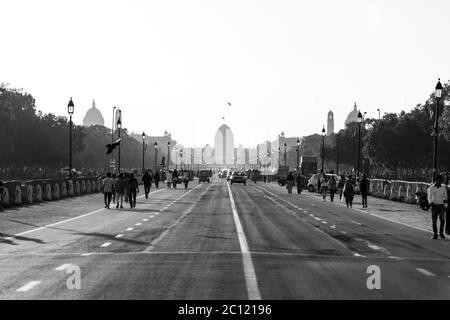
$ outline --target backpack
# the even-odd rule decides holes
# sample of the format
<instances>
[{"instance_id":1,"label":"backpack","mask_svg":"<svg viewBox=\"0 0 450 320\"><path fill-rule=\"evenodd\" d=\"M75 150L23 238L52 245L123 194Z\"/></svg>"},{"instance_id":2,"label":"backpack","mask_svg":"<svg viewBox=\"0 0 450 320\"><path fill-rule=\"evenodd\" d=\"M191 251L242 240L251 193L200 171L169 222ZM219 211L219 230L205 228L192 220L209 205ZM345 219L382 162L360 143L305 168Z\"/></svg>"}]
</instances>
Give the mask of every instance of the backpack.
<instances>
[{"instance_id":1,"label":"backpack","mask_svg":"<svg viewBox=\"0 0 450 320\"><path fill-rule=\"evenodd\" d=\"M351 181L347 181L345 185L345 190L343 191L347 194L354 194L354 190L353 183Z\"/></svg>"}]
</instances>

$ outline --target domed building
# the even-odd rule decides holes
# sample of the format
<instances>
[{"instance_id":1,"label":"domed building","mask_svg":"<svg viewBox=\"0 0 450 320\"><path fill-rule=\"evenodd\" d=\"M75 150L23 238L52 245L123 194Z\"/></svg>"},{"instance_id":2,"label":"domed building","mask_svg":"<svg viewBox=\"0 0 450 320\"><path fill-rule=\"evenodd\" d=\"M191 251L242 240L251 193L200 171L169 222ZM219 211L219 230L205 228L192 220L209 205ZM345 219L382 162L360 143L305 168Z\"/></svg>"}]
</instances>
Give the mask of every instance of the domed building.
<instances>
[{"instance_id":1,"label":"domed building","mask_svg":"<svg viewBox=\"0 0 450 320\"><path fill-rule=\"evenodd\" d=\"M83 119L83 125L86 126L99 125L104 126L104 119L100 111L95 106L95 100L93 100L92 104L92 108L87 111L85 116Z\"/></svg>"},{"instance_id":2,"label":"domed building","mask_svg":"<svg viewBox=\"0 0 450 320\"><path fill-rule=\"evenodd\" d=\"M348 115L346 120L345 121L345 126L352 122L357 122L358 120L358 112L356 103L355 101L354 108Z\"/></svg>"}]
</instances>

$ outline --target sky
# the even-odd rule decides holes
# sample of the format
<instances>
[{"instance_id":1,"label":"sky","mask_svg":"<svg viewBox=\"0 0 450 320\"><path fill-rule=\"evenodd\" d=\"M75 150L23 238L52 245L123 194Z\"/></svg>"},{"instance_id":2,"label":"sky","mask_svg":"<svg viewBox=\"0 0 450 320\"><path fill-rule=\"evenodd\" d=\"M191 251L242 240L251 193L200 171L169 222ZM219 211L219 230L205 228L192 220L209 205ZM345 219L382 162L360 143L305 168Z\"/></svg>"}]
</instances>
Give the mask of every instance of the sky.
<instances>
[{"instance_id":1,"label":"sky","mask_svg":"<svg viewBox=\"0 0 450 320\"><path fill-rule=\"evenodd\" d=\"M355 103L369 117L378 117L378 113L407 111L426 100L440 77L442 82L448 82L450 69L450 18L450 0L373 1L351 0L294 1L280 0L125 0L79 0L75 1L55 0L0 0L0 28L2 32L0 56L0 81L16 88L22 88L36 99L37 110L67 116L67 104L71 96L75 105L74 122L80 124L94 97L98 108L102 113L107 127L112 125L112 107L122 108L123 126L131 131L151 135L162 135L167 129L174 139L185 146L213 145L215 132L223 122L222 116L234 132L235 144L250 147L267 140L274 140L282 130L289 137L302 136L319 133L326 122L328 110L333 110L335 118L335 131L343 128L345 119Z\"/></svg>"}]
</instances>

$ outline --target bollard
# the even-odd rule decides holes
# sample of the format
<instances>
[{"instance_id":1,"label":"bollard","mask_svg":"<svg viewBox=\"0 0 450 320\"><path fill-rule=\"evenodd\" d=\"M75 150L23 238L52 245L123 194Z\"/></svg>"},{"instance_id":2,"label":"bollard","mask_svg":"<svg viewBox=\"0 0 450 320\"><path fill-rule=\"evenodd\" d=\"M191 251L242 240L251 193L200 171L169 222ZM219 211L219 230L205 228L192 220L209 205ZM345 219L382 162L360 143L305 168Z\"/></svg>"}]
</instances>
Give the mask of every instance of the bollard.
<instances>
[{"instance_id":1,"label":"bollard","mask_svg":"<svg viewBox=\"0 0 450 320\"><path fill-rule=\"evenodd\" d=\"M65 181L64 180L61 184L61 197L66 197L67 195L67 182Z\"/></svg>"},{"instance_id":2,"label":"bollard","mask_svg":"<svg viewBox=\"0 0 450 320\"><path fill-rule=\"evenodd\" d=\"M74 184L72 180L69 180L68 183L68 194L69 196L73 196L74 194Z\"/></svg>"},{"instance_id":3,"label":"bollard","mask_svg":"<svg viewBox=\"0 0 450 320\"><path fill-rule=\"evenodd\" d=\"M37 202L42 202L42 188L41 184L37 184L35 187L34 194L34 201Z\"/></svg>"},{"instance_id":4,"label":"bollard","mask_svg":"<svg viewBox=\"0 0 450 320\"><path fill-rule=\"evenodd\" d=\"M47 201L51 201L52 197L52 195L51 184L47 182L44 182L44 190L43 199Z\"/></svg>"},{"instance_id":5,"label":"bollard","mask_svg":"<svg viewBox=\"0 0 450 320\"><path fill-rule=\"evenodd\" d=\"M81 192L79 193L85 193L86 191L86 182L83 180L81 180Z\"/></svg>"},{"instance_id":6,"label":"bollard","mask_svg":"<svg viewBox=\"0 0 450 320\"><path fill-rule=\"evenodd\" d=\"M55 200L60 198L60 188L58 182L53 182L52 185L53 185L52 192L52 199Z\"/></svg>"},{"instance_id":7,"label":"bollard","mask_svg":"<svg viewBox=\"0 0 450 320\"><path fill-rule=\"evenodd\" d=\"M22 203L32 204L33 202L33 187L30 185L23 185L22 187L21 185L22 199Z\"/></svg>"},{"instance_id":8,"label":"bollard","mask_svg":"<svg viewBox=\"0 0 450 320\"><path fill-rule=\"evenodd\" d=\"M86 181L86 193L91 193L91 183L90 181Z\"/></svg>"},{"instance_id":9,"label":"bollard","mask_svg":"<svg viewBox=\"0 0 450 320\"><path fill-rule=\"evenodd\" d=\"M10 204L9 195L9 191L5 186L3 189L2 198L1 196L2 204L3 206L8 207Z\"/></svg>"},{"instance_id":10,"label":"bollard","mask_svg":"<svg viewBox=\"0 0 450 320\"><path fill-rule=\"evenodd\" d=\"M75 188L74 193L75 195L79 195L81 194L81 190L80 183L79 181L75 181Z\"/></svg>"}]
</instances>

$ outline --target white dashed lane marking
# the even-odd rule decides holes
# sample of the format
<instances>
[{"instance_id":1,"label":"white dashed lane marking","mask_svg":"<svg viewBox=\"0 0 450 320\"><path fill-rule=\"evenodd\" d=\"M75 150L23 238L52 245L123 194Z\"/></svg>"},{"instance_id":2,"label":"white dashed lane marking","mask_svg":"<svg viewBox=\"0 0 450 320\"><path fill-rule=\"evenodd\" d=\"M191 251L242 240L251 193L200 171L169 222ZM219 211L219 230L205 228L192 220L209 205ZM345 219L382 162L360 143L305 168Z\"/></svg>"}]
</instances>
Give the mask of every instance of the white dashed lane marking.
<instances>
[{"instance_id":1,"label":"white dashed lane marking","mask_svg":"<svg viewBox=\"0 0 450 320\"><path fill-rule=\"evenodd\" d=\"M147 222L149 220L147 219L142 219L142 221Z\"/></svg>"},{"instance_id":2,"label":"white dashed lane marking","mask_svg":"<svg viewBox=\"0 0 450 320\"><path fill-rule=\"evenodd\" d=\"M110 242L106 242L102 244L101 247L107 247L112 244Z\"/></svg>"},{"instance_id":3,"label":"white dashed lane marking","mask_svg":"<svg viewBox=\"0 0 450 320\"><path fill-rule=\"evenodd\" d=\"M62 271L66 269L71 265L69 264L64 264L54 269L56 271Z\"/></svg>"},{"instance_id":4,"label":"white dashed lane marking","mask_svg":"<svg viewBox=\"0 0 450 320\"><path fill-rule=\"evenodd\" d=\"M17 288L17 292L25 292L30 290L41 283L41 281L30 281L30 282L23 286L18 289Z\"/></svg>"},{"instance_id":5,"label":"white dashed lane marking","mask_svg":"<svg viewBox=\"0 0 450 320\"><path fill-rule=\"evenodd\" d=\"M416 268L416 270L423 274L427 276L436 276L435 274L425 269L421 268Z\"/></svg>"},{"instance_id":6,"label":"white dashed lane marking","mask_svg":"<svg viewBox=\"0 0 450 320\"><path fill-rule=\"evenodd\" d=\"M135 226L141 226L143 224L141 223L136 223Z\"/></svg>"},{"instance_id":7,"label":"white dashed lane marking","mask_svg":"<svg viewBox=\"0 0 450 320\"><path fill-rule=\"evenodd\" d=\"M115 236L115 238L119 238L123 237L123 234L119 234Z\"/></svg>"},{"instance_id":8,"label":"white dashed lane marking","mask_svg":"<svg viewBox=\"0 0 450 320\"><path fill-rule=\"evenodd\" d=\"M126 231L131 231L135 229L131 227L129 228L127 228Z\"/></svg>"}]
</instances>

